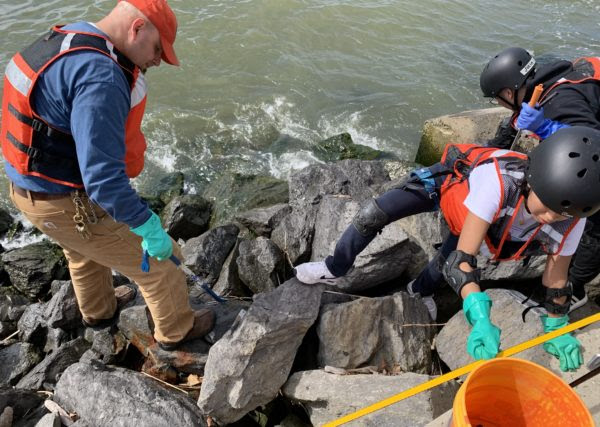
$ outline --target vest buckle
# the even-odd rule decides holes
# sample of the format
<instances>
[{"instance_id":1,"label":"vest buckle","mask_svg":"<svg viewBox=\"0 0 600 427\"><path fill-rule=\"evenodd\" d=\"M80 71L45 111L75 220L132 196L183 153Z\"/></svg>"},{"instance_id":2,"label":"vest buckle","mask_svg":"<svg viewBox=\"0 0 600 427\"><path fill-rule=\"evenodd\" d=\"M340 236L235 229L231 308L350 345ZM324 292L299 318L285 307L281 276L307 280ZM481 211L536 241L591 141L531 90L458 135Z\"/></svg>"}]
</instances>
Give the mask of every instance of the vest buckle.
<instances>
[{"instance_id":1,"label":"vest buckle","mask_svg":"<svg viewBox=\"0 0 600 427\"><path fill-rule=\"evenodd\" d=\"M26 153L32 160L37 160L41 158L41 154L42 154L40 150L31 146L27 148Z\"/></svg>"},{"instance_id":2,"label":"vest buckle","mask_svg":"<svg viewBox=\"0 0 600 427\"><path fill-rule=\"evenodd\" d=\"M35 119L33 119L31 123L31 127L32 127L34 131L41 132L43 131L46 126L45 123L39 120Z\"/></svg>"}]
</instances>

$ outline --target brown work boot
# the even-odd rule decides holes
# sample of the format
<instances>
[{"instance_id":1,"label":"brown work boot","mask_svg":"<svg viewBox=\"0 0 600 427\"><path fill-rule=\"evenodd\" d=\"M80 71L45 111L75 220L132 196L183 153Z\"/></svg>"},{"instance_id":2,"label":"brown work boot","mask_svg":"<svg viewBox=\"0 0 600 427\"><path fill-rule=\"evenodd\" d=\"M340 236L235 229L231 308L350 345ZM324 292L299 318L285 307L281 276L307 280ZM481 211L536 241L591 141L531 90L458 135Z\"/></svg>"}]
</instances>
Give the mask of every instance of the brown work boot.
<instances>
[{"instance_id":1,"label":"brown work boot","mask_svg":"<svg viewBox=\"0 0 600 427\"><path fill-rule=\"evenodd\" d=\"M162 343L157 341L158 346L162 349L168 351L172 351L185 342L201 338L208 334L213 329L215 321L215 315L213 311L209 309L202 309L194 311L194 323L192 328L184 338L178 342L174 343Z\"/></svg>"},{"instance_id":2,"label":"brown work boot","mask_svg":"<svg viewBox=\"0 0 600 427\"><path fill-rule=\"evenodd\" d=\"M136 289L125 285L122 285L114 288L115 295L117 302L117 308L115 312L111 318L107 319L101 319L97 320L93 319L82 319L83 324L88 327L99 329L104 328L113 324L119 314L121 309L123 308L131 301L136 297L137 293Z\"/></svg>"}]
</instances>

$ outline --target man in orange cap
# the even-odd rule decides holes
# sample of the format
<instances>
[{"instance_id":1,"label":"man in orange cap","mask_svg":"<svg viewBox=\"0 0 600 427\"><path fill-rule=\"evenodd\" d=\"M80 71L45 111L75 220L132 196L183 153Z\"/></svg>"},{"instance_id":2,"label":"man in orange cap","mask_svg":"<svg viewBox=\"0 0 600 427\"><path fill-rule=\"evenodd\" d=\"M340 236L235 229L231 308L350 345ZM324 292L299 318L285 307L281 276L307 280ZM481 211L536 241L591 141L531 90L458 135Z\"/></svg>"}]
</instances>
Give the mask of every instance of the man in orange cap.
<instances>
[{"instance_id":1,"label":"man in orange cap","mask_svg":"<svg viewBox=\"0 0 600 427\"><path fill-rule=\"evenodd\" d=\"M2 106L1 140L6 172L11 182L11 197L15 205L38 228L61 246L69 263L70 273L84 323L92 327L112 323L120 307L133 298L132 292L114 293L111 269L118 271L138 284L153 319L155 339L162 348L169 350L187 340L204 336L213 328L215 314L209 310L192 311L184 275L169 258L174 255L181 260L181 250L163 229L160 220L130 185L130 179L140 173L144 165L145 138L140 128L146 100L145 70L164 61L175 66L179 63L173 47L177 29L177 19L165 0L121 0L108 15L95 24L82 22L54 28L12 58L6 69ZM140 262L145 251L151 256L149 272L140 271Z\"/></svg>"}]
</instances>

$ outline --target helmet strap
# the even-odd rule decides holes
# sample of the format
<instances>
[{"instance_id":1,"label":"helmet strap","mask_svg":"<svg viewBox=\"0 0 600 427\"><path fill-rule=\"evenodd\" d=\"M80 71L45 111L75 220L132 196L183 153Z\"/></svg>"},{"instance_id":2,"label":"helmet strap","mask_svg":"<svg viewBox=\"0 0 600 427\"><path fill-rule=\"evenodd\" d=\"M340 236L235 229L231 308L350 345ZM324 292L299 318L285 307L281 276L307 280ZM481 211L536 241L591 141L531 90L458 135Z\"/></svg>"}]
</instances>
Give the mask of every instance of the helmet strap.
<instances>
[{"instance_id":1,"label":"helmet strap","mask_svg":"<svg viewBox=\"0 0 600 427\"><path fill-rule=\"evenodd\" d=\"M518 112L521 110L521 106L518 100L519 94L519 89L511 91L513 92L513 111Z\"/></svg>"}]
</instances>

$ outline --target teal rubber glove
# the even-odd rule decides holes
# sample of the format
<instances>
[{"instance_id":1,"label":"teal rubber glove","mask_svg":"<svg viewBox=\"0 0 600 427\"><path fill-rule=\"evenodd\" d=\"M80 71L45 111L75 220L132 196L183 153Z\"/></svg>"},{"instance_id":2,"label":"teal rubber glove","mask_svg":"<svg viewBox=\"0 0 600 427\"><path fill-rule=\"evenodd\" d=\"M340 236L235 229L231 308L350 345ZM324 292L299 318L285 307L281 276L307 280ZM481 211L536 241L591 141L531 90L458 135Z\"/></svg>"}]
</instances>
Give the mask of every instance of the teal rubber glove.
<instances>
[{"instance_id":1,"label":"teal rubber glove","mask_svg":"<svg viewBox=\"0 0 600 427\"><path fill-rule=\"evenodd\" d=\"M147 251L150 256L156 258L161 261L169 258L172 254L173 249L171 239L162 227L160 219L155 213L151 211L151 216L145 223L140 226L131 229L131 231L143 239L141 245L143 250Z\"/></svg>"},{"instance_id":2,"label":"teal rubber glove","mask_svg":"<svg viewBox=\"0 0 600 427\"><path fill-rule=\"evenodd\" d=\"M581 343L569 333L567 333L546 342L543 346L544 350L558 358L560 362L560 369L564 372L577 370L583 364L583 357L581 353ZM546 333L554 331L568 325L568 316L565 316L557 318L542 316L541 320Z\"/></svg>"},{"instance_id":3,"label":"teal rubber glove","mask_svg":"<svg viewBox=\"0 0 600 427\"><path fill-rule=\"evenodd\" d=\"M473 327L467 341L467 351L475 360L488 360L493 358L498 354L500 345L500 336L501 330L491 323L489 315L491 310L492 302L488 295L482 292L475 292L468 295L463 302L463 309L467 321Z\"/></svg>"}]
</instances>

